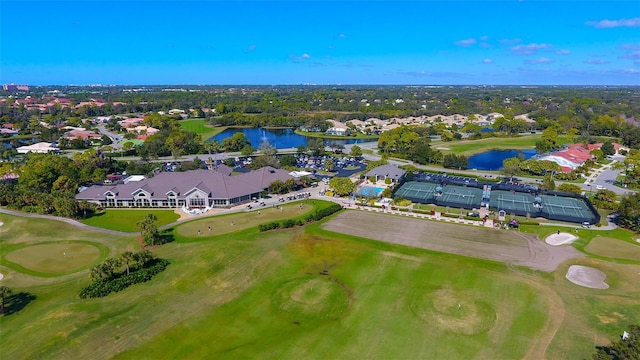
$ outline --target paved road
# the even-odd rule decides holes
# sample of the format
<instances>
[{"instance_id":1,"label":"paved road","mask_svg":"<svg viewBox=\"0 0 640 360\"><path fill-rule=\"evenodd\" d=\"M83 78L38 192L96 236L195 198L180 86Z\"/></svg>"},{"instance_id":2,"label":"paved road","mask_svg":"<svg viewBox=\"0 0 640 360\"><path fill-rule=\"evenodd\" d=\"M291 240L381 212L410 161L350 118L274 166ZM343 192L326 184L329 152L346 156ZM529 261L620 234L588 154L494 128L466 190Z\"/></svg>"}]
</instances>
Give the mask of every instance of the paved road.
<instances>
[{"instance_id":1,"label":"paved road","mask_svg":"<svg viewBox=\"0 0 640 360\"><path fill-rule=\"evenodd\" d=\"M102 134L107 136L112 140L112 144L111 145L113 149L117 151L121 150L122 146L117 142L121 139L122 139L122 136L116 133L110 132L112 131L107 130L104 124L101 124L97 126L98 131Z\"/></svg>"}]
</instances>

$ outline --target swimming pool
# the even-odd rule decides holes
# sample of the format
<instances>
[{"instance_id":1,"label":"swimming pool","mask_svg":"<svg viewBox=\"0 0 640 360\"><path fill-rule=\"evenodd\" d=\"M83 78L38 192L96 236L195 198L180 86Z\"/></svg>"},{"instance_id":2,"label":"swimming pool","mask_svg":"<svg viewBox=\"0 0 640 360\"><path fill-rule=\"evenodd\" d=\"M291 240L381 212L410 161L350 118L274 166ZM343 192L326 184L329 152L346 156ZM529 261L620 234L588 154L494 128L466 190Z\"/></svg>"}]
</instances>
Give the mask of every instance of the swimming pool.
<instances>
[{"instance_id":1,"label":"swimming pool","mask_svg":"<svg viewBox=\"0 0 640 360\"><path fill-rule=\"evenodd\" d=\"M381 187L365 186L363 186L354 193L358 196L374 198L375 197L379 197L381 192L385 189Z\"/></svg>"}]
</instances>

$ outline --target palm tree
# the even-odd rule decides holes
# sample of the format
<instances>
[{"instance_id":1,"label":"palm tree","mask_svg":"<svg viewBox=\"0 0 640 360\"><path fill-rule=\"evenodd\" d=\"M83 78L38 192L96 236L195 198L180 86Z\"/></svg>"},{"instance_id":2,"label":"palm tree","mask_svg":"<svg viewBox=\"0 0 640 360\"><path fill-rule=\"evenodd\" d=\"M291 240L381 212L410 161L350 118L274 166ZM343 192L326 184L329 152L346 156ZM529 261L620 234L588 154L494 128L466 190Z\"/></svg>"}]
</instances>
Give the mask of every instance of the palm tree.
<instances>
[{"instance_id":1,"label":"palm tree","mask_svg":"<svg viewBox=\"0 0 640 360\"><path fill-rule=\"evenodd\" d=\"M154 245L155 240L159 237L158 229L156 225L157 217L153 214L147 214L144 219L140 220L136 225L138 229L145 244L150 245Z\"/></svg>"},{"instance_id":2,"label":"palm tree","mask_svg":"<svg viewBox=\"0 0 640 360\"><path fill-rule=\"evenodd\" d=\"M119 259L111 258L107 258L102 264L102 271L105 276L105 277L109 278L113 277L114 274L116 269L120 264L121 263L117 260Z\"/></svg>"},{"instance_id":3,"label":"palm tree","mask_svg":"<svg viewBox=\"0 0 640 360\"><path fill-rule=\"evenodd\" d=\"M143 266L148 262L153 259L153 256L151 252L147 250L142 250L133 254L134 258L135 261L139 264Z\"/></svg>"},{"instance_id":4,"label":"palm tree","mask_svg":"<svg viewBox=\"0 0 640 360\"><path fill-rule=\"evenodd\" d=\"M129 275L130 273L130 268L129 266L130 262L136 261L135 260L135 256L133 252L127 251L120 255L120 261L122 264L123 262L126 267L126 274Z\"/></svg>"},{"instance_id":5,"label":"palm tree","mask_svg":"<svg viewBox=\"0 0 640 360\"><path fill-rule=\"evenodd\" d=\"M5 286L0 286L0 299L1 297L0 306L0 314L4 314L5 308L5 301L8 296L12 294L12 290L9 288Z\"/></svg>"},{"instance_id":6,"label":"palm tree","mask_svg":"<svg viewBox=\"0 0 640 360\"><path fill-rule=\"evenodd\" d=\"M101 279L103 276L103 271L102 273L103 268L102 264L97 264L93 266L90 271L90 278L93 282L94 281Z\"/></svg>"}]
</instances>

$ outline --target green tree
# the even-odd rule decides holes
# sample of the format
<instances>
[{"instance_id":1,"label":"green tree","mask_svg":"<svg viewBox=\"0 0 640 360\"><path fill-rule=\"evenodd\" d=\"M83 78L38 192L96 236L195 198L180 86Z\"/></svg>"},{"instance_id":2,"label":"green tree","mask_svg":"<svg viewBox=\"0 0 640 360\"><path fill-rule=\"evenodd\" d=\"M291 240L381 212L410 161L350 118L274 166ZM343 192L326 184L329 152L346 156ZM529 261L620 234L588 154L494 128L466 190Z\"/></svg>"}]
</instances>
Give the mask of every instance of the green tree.
<instances>
[{"instance_id":1,"label":"green tree","mask_svg":"<svg viewBox=\"0 0 640 360\"><path fill-rule=\"evenodd\" d=\"M121 254L119 258L120 262L125 265L126 269L126 274L129 275L130 273L130 264L136 261L136 258L134 253L129 251L126 251Z\"/></svg>"},{"instance_id":2,"label":"green tree","mask_svg":"<svg viewBox=\"0 0 640 360\"><path fill-rule=\"evenodd\" d=\"M325 161L323 165L323 166L326 171L331 171L334 169L335 165L334 161L330 158L326 160Z\"/></svg>"},{"instance_id":3,"label":"green tree","mask_svg":"<svg viewBox=\"0 0 640 360\"><path fill-rule=\"evenodd\" d=\"M307 151L311 153L311 155L316 156L318 156L324 153L325 149L325 145L323 140L319 138L313 138L307 141Z\"/></svg>"},{"instance_id":4,"label":"green tree","mask_svg":"<svg viewBox=\"0 0 640 360\"><path fill-rule=\"evenodd\" d=\"M355 189L355 185L349 178L337 177L333 177L329 182L329 186L333 189L335 194L339 196L346 196L352 193Z\"/></svg>"},{"instance_id":5,"label":"green tree","mask_svg":"<svg viewBox=\"0 0 640 360\"><path fill-rule=\"evenodd\" d=\"M143 266L153 259L153 254L149 251L145 249L143 249L133 254L133 258L135 262Z\"/></svg>"},{"instance_id":6,"label":"green tree","mask_svg":"<svg viewBox=\"0 0 640 360\"><path fill-rule=\"evenodd\" d=\"M604 157L604 152L600 149L594 149L590 151L590 155L596 158L598 162L599 161L603 161L602 160Z\"/></svg>"},{"instance_id":7,"label":"green tree","mask_svg":"<svg viewBox=\"0 0 640 360\"><path fill-rule=\"evenodd\" d=\"M356 158L360 158L363 154L362 148L360 146L356 145L352 145L349 155L352 157Z\"/></svg>"},{"instance_id":8,"label":"green tree","mask_svg":"<svg viewBox=\"0 0 640 360\"><path fill-rule=\"evenodd\" d=\"M542 185L540 186L543 188L549 190L555 190L555 182L553 179L553 174L550 172L544 176Z\"/></svg>"},{"instance_id":9,"label":"green tree","mask_svg":"<svg viewBox=\"0 0 640 360\"><path fill-rule=\"evenodd\" d=\"M561 184L557 187L557 191L569 192L577 194L581 194L583 191L581 187L575 184L565 183Z\"/></svg>"},{"instance_id":10,"label":"green tree","mask_svg":"<svg viewBox=\"0 0 640 360\"><path fill-rule=\"evenodd\" d=\"M521 160L517 157L511 157L513 158L508 158L504 160L503 161L503 166L501 170L501 173L512 178L520 172L520 166Z\"/></svg>"},{"instance_id":11,"label":"green tree","mask_svg":"<svg viewBox=\"0 0 640 360\"><path fill-rule=\"evenodd\" d=\"M5 306L6 300L12 293L12 291L9 287L5 286L0 286L0 313L4 315L5 310Z\"/></svg>"},{"instance_id":12,"label":"green tree","mask_svg":"<svg viewBox=\"0 0 640 360\"><path fill-rule=\"evenodd\" d=\"M601 150L605 156L610 156L615 154L615 149L611 140L606 140L601 147L600 151Z\"/></svg>"},{"instance_id":13,"label":"green tree","mask_svg":"<svg viewBox=\"0 0 640 360\"><path fill-rule=\"evenodd\" d=\"M630 229L634 231L640 231L640 193L634 193L623 196L618 207L618 214L617 222L619 226L624 227Z\"/></svg>"},{"instance_id":14,"label":"green tree","mask_svg":"<svg viewBox=\"0 0 640 360\"><path fill-rule=\"evenodd\" d=\"M626 338L621 337L607 346L598 346L596 351L592 356L592 360L640 360L640 326L636 325L631 325L628 330Z\"/></svg>"},{"instance_id":15,"label":"green tree","mask_svg":"<svg viewBox=\"0 0 640 360\"><path fill-rule=\"evenodd\" d=\"M257 150L250 145L251 144L246 144L240 151L241 155L245 156L246 157L250 156Z\"/></svg>"},{"instance_id":16,"label":"green tree","mask_svg":"<svg viewBox=\"0 0 640 360\"><path fill-rule=\"evenodd\" d=\"M291 154L285 154L287 155L282 155L280 158L280 162L281 166L286 167L294 167L297 165L297 161L295 156Z\"/></svg>"},{"instance_id":17,"label":"green tree","mask_svg":"<svg viewBox=\"0 0 640 360\"><path fill-rule=\"evenodd\" d=\"M149 245L153 246L160 238L159 232L157 226L157 217L153 214L146 214L145 217L136 224L145 245L149 246Z\"/></svg>"}]
</instances>

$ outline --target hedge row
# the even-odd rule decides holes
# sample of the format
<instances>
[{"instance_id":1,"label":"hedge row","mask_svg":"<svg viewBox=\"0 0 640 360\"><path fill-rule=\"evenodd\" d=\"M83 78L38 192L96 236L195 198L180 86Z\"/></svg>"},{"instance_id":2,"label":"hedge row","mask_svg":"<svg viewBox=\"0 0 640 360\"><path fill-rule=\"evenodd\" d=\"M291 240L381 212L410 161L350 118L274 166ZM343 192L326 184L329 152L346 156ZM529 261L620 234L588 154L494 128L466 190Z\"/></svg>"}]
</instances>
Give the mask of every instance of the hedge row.
<instances>
[{"instance_id":1,"label":"hedge row","mask_svg":"<svg viewBox=\"0 0 640 360\"><path fill-rule=\"evenodd\" d=\"M314 211L299 218L293 219L288 219L280 221L275 221L267 223L261 224L258 227L261 232L282 228L289 228L297 226L301 226L305 224L320 220L324 218L341 210L342 206L336 203L333 203L328 206L323 208L317 209Z\"/></svg>"},{"instance_id":2,"label":"hedge row","mask_svg":"<svg viewBox=\"0 0 640 360\"><path fill-rule=\"evenodd\" d=\"M124 273L117 277L96 280L91 284L80 291L79 296L81 298L96 298L106 296L113 292L118 292L123 290L132 285L149 281L155 275L163 271L169 265L169 261L164 259L153 259L144 267L132 270L129 275L124 274Z\"/></svg>"}]
</instances>

